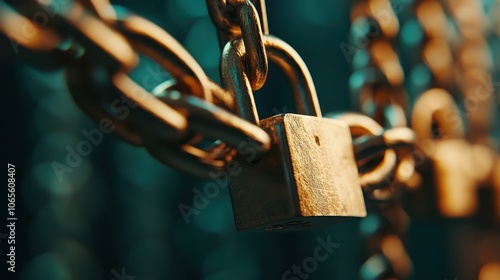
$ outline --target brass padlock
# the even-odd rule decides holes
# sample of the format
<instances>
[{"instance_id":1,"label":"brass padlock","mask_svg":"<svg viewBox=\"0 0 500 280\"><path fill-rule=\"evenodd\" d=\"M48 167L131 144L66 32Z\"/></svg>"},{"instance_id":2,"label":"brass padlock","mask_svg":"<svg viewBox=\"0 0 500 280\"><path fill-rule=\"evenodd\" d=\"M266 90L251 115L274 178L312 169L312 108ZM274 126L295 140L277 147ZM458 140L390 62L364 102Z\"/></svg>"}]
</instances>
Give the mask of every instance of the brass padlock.
<instances>
[{"instance_id":1,"label":"brass padlock","mask_svg":"<svg viewBox=\"0 0 500 280\"><path fill-rule=\"evenodd\" d=\"M336 223L350 218L366 216L365 205L353 152L352 140L348 126L343 121L322 118L313 82L306 66L297 53L283 41L270 36L265 36L264 40L269 60L277 63L285 72L291 82L298 111L304 115L284 113L260 121L255 107L252 91L245 72L245 49L242 41L235 40L227 44L224 50L221 66L223 84L232 93L239 106L238 110L240 115L247 120L260 125L271 137L271 150L261 158L252 162L240 160L241 169L230 175L229 184L237 230L267 231L293 229Z\"/></svg>"},{"instance_id":2,"label":"brass padlock","mask_svg":"<svg viewBox=\"0 0 500 280\"><path fill-rule=\"evenodd\" d=\"M450 139L446 140L437 140L434 153L431 159L434 167L436 188L438 203L438 209L443 216L450 217L469 217L476 213L478 209L477 183L475 179L469 171L470 163L466 160L470 159L471 148L469 143L462 139Z\"/></svg>"},{"instance_id":3,"label":"brass padlock","mask_svg":"<svg viewBox=\"0 0 500 280\"><path fill-rule=\"evenodd\" d=\"M412 116L412 126L417 138L417 148L423 152L430 160L432 164L438 211L445 217L469 217L477 211L478 204L477 191L477 181L471 165L471 146L464 138L464 131L460 114L449 92L436 88L424 92L414 105Z\"/></svg>"}]
</instances>

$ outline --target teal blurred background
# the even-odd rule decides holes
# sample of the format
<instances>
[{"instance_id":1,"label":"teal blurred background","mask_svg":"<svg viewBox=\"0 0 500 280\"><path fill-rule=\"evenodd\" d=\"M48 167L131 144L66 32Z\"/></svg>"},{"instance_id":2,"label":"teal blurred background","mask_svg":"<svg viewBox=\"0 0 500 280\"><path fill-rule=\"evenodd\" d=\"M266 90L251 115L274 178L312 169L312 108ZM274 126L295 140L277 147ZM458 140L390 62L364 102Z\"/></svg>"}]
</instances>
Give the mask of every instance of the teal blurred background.
<instances>
[{"instance_id":1,"label":"teal blurred background","mask_svg":"<svg viewBox=\"0 0 500 280\"><path fill-rule=\"evenodd\" d=\"M0 65L0 87L4 97L3 119L4 125L3 140L5 157L16 165L19 224L17 229L18 269L17 275L20 279L73 280L88 279L145 280L168 279L238 280L282 279L283 273L313 254L320 238L328 238L341 245L305 279L359 279L358 269L365 259L366 232L377 223L377 219L367 219L361 227L357 220L320 229L290 233L238 233L235 229L228 189L224 188L199 214L190 216L190 224L186 223L178 207L181 203L192 205L194 187L200 191L208 181L187 175L160 164L143 149L130 146L113 135L104 135L103 143L93 149L72 172L65 173L61 182L56 177L51 163L65 161L68 146L73 149L85 137L81 131L99 128L72 101L65 85L63 71L42 71L8 56ZM350 65L339 47L340 43L349 41L350 2L319 0L308 1L292 0L267 1L270 32L294 47L306 62L314 79L323 112L344 111L350 109L348 85ZM123 0L113 2L127 7L160 25L185 46L212 79L219 82L218 66L220 53L215 30L208 16L204 0L145 0L141 1ZM462 277L457 254L465 249L474 222L470 220L446 220L436 217L413 219L406 245L414 265L414 279L471 279ZM268 82L256 97L262 116L270 116L277 107L279 111L293 111L289 88L282 73L272 66ZM138 79L156 66L146 61L132 76ZM158 77L157 84L166 77Z\"/></svg>"}]
</instances>

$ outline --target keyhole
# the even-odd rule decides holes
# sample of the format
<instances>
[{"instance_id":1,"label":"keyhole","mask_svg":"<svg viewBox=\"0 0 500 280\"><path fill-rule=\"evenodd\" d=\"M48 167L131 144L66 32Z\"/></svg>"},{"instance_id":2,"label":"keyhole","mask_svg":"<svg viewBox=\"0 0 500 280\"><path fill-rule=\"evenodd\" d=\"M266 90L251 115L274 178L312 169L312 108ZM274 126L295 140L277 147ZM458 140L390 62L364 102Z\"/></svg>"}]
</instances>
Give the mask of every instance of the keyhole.
<instances>
[{"instance_id":1,"label":"keyhole","mask_svg":"<svg viewBox=\"0 0 500 280\"><path fill-rule=\"evenodd\" d=\"M315 136L315 141L318 146L322 145L320 144L320 140L318 136Z\"/></svg>"}]
</instances>

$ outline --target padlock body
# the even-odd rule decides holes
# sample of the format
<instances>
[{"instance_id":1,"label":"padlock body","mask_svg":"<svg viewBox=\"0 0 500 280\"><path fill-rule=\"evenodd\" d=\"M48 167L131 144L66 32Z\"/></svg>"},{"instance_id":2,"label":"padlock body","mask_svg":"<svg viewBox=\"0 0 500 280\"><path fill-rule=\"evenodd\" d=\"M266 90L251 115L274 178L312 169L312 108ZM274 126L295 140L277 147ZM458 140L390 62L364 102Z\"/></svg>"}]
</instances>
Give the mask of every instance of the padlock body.
<instances>
[{"instance_id":1,"label":"padlock body","mask_svg":"<svg viewBox=\"0 0 500 280\"><path fill-rule=\"evenodd\" d=\"M469 143L463 139L447 139L434 142L433 152L430 156L433 165L438 203L438 208L441 214L447 217L462 218L474 215L478 207L477 188L476 190L477 183L470 172L475 168L467 165L472 164L470 156L471 151Z\"/></svg>"},{"instance_id":2,"label":"padlock body","mask_svg":"<svg viewBox=\"0 0 500 280\"><path fill-rule=\"evenodd\" d=\"M241 165L241 171L228 179L237 229L258 231L287 230L337 223L347 219L366 216L365 205L353 152L351 135L348 126L343 121L295 114L282 114L262 120L260 125L272 137L271 151L256 162L238 161Z\"/></svg>"}]
</instances>

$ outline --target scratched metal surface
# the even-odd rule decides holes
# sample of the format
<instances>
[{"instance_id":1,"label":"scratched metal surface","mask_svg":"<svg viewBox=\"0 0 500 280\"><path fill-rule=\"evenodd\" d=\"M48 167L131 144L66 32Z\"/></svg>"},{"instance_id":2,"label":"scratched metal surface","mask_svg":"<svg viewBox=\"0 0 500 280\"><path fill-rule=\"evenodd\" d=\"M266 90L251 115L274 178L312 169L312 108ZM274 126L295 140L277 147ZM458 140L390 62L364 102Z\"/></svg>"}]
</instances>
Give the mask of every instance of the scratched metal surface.
<instances>
[{"instance_id":1,"label":"scratched metal surface","mask_svg":"<svg viewBox=\"0 0 500 280\"><path fill-rule=\"evenodd\" d=\"M73 153L87 137L85 133L98 127L72 103L66 88L62 71L43 71L15 61L8 46L0 55L0 81L2 94L8 98L2 111L3 117L2 152L16 163L18 183L18 215L21 220L17 229L18 278L23 280L40 279L114 279L118 280L175 279L256 279L358 279L358 268L364 260L366 233L380 221L372 217L361 224L354 220L314 230L277 234L236 233L229 192L224 182L194 178L159 164L144 151L123 143L111 134L105 134L89 155L77 157ZM316 0L312 1L267 1L271 33L285 40L299 52L309 67L315 82L323 112L349 109L348 83L351 67L338 45L348 40L349 24L349 1ZM413 279L463 279L458 264L462 254L477 246L487 246L487 241L472 244L467 241L476 236L476 223L471 220L428 219L416 216L408 236L408 249L415 268ZM211 78L218 81L218 47L214 29L208 17L204 0L135 1L115 1L134 10L164 27L191 52ZM279 93L287 89L285 78L272 66L268 83L256 97L262 117L293 111L292 98ZM146 63L133 75L138 81L147 75L159 84L169 76L151 63ZM55 162L65 163L74 163L59 181L51 164ZM2 255L6 244L1 240Z\"/></svg>"}]
</instances>

